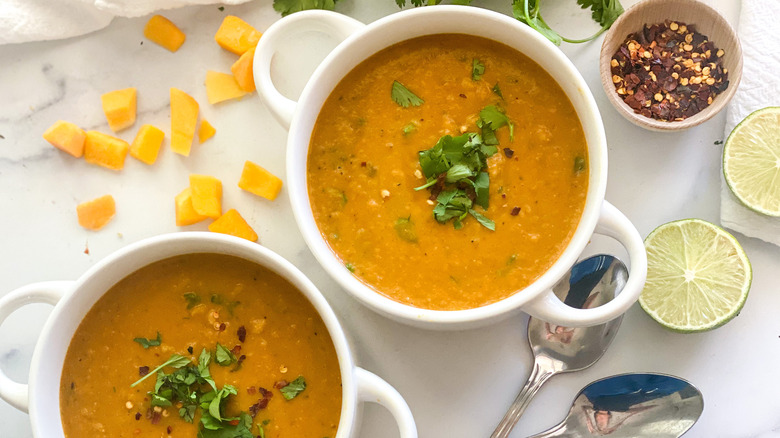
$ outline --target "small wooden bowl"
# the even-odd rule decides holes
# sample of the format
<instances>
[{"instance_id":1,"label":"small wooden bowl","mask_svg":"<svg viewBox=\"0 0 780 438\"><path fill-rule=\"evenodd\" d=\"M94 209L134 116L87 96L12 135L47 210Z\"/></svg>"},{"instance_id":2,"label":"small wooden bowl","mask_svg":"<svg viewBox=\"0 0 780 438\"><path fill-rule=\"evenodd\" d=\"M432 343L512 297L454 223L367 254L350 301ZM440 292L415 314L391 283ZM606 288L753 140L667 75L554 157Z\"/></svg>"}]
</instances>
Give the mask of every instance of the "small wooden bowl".
<instances>
[{"instance_id":1,"label":"small wooden bowl","mask_svg":"<svg viewBox=\"0 0 780 438\"><path fill-rule=\"evenodd\" d=\"M706 121L722 110L734 94L740 82L742 74L742 49L735 31L723 17L714 9L696 0L644 0L631 7L619 17L607 33L601 48L600 59L600 72L602 84L608 98L617 111L627 119L638 126L655 131L679 131L698 125ZM716 47L724 50L723 65L728 71L729 84L727 89L713 99L713 103L695 115L680 121L665 121L653 119L634 112L617 93L613 83L610 62L612 57L629 34L642 30L645 24L652 25L666 20L695 25L697 31L715 43Z\"/></svg>"}]
</instances>

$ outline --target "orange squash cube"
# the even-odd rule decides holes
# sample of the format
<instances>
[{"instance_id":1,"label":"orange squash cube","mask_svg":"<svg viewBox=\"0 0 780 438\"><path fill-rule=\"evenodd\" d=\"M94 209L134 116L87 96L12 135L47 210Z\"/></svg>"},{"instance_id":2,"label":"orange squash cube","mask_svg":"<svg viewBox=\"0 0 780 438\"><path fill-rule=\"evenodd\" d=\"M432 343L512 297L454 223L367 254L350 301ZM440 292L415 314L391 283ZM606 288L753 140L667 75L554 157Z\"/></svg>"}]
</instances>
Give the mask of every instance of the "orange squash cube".
<instances>
[{"instance_id":1,"label":"orange squash cube","mask_svg":"<svg viewBox=\"0 0 780 438\"><path fill-rule=\"evenodd\" d=\"M254 194L270 200L275 200L282 188L282 180L272 174L260 166L250 161L246 161L244 166L238 186L242 189Z\"/></svg>"},{"instance_id":2,"label":"orange squash cube","mask_svg":"<svg viewBox=\"0 0 780 438\"><path fill-rule=\"evenodd\" d=\"M97 131L86 131L86 139L84 147L84 158L87 162L114 170L120 170L123 168L125 159L129 149L129 144L123 140Z\"/></svg>"},{"instance_id":3,"label":"orange squash cube","mask_svg":"<svg viewBox=\"0 0 780 438\"><path fill-rule=\"evenodd\" d=\"M214 104L227 100L239 98L247 94L238 84L234 76L230 74L212 71L207 71L205 83L208 102Z\"/></svg>"},{"instance_id":4,"label":"orange squash cube","mask_svg":"<svg viewBox=\"0 0 780 438\"><path fill-rule=\"evenodd\" d=\"M129 149L130 155L143 162L150 165L155 163L165 135L163 131L152 125L146 124L141 127Z\"/></svg>"},{"instance_id":5,"label":"orange squash cube","mask_svg":"<svg viewBox=\"0 0 780 438\"><path fill-rule=\"evenodd\" d=\"M110 195L106 195L95 199L82 203L77 206L77 211L78 221L81 226L90 230L98 230L105 226L114 216L116 212L114 198Z\"/></svg>"},{"instance_id":6,"label":"orange squash cube","mask_svg":"<svg viewBox=\"0 0 780 438\"><path fill-rule=\"evenodd\" d=\"M242 55L248 50L256 46L262 34L253 27L241 19L230 15L225 17L215 36L215 40L221 47L238 55Z\"/></svg>"},{"instance_id":7,"label":"orange squash cube","mask_svg":"<svg viewBox=\"0 0 780 438\"><path fill-rule=\"evenodd\" d=\"M258 236L256 233L235 209L230 209L223 215L210 224L208 228L210 231L218 233L226 234L246 239L253 242L258 241Z\"/></svg>"},{"instance_id":8,"label":"orange squash cube","mask_svg":"<svg viewBox=\"0 0 780 438\"><path fill-rule=\"evenodd\" d=\"M185 41L186 36L175 24L165 17L160 15L155 15L149 19L144 29L144 36L150 40L172 52L176 52Z\"/></svg>"},{"instance_id":9,"label":"orange squash cube","mask_svg":"<svg viewBox=\"0 0 780 438\"><path fill-rule=\"evenodd\" d=\"M253 60L255 53L255 46L245 52L231 67L231 71L240 87L247 92L252 92L256 90L253 75Z\"/></svg>"},{"instance_id":10,"label":"orange squash cube","mask_svg":"<svg viewBox=\"0 0 780 438\"><path fill-rule=\"evenodd\" d=\"M206 120L202 118L198 132L199 143L201 144L203 143L215 135L216 129Z\"/></svg>"},{"instance_id":11,"label":"orange squash cube","mask_svg":"<svg viewBox=\"0 0 780 438\"><path fill-rule=\"evenodd\" d=\"M214 177L205 175L191 174L189 178L193 208L198 214L217 219L222 215L221 198L222 200L222 185L221 181Z\"/></svg>"},{"instance_id":12,"label":"orange squash cube","mask_svg":"<svg viewBox=\"0 0 780 438\"><path fill-rule=\"evenodd\" d=\"M175 197L175 206L176 226L186 226L200 222L208 218L207 216L198 214L194 209L192 203L192 194L191 189L188 187Z\"/></svg>"},{"instance_id":13,"label":"orange squash cube","mask_svg":"<svg viewBox=\"0 0 780 438\"><path fill-rule=\"evenodd\" d=\"M120 131L133 125L136 119L137 97L137 92L136 88L127 88L125 89L117 90L106 93L101 96L102 106L110 128L114 132Z\"/></svg>"},{"instance_id":14,"label":"orange squash cube","mask_svg":"<svg viewBox=\"0 0 780 438\"><path fill-rule=\"evenodd\" d=\"M44 132L43 138L56 147L79 159L83 154L86 137L86 133L75 124L65 121L59 120Z\"/></svg>"},{"instance_id":15,"label":"orange squash cube","mask_svg":"<svg viewBox=\"0 0 780 438\"><path fill-rule=\"evenodd\" d=\"M171 149L176 153L185 156L189 156L197 125L199 106L196 100L183 91L171 87L170 92L171 120Z\"/></svg>"}]
</instances>

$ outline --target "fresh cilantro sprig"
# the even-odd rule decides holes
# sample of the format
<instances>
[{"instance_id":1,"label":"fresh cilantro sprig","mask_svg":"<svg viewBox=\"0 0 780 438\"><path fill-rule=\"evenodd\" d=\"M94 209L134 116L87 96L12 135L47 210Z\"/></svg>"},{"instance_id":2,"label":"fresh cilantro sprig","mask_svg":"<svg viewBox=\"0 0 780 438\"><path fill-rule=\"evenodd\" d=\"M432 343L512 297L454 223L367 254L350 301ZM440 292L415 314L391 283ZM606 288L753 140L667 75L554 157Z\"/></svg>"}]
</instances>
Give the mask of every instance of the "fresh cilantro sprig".
<instances>
[{"instance_id":1,"label":"fresh cilantro sprig","mask_svg":"<svg viewBox=\"0 0 780 438\"><path fill-rule=\"evenodd\" d=\"M315 9L333 10L335 7L335 3L339 0L274 0L273 5L274 10L281 13L282 16L286 16L292 13L304 10Z\"/></svg>"},{"instance_id":2,"label":"fresh cilantro sprig","mask_svg":"<svg viewBox=\"0 0 780 438\"><path fill-rule=\"evenodd\" d=\"M391 90L391 98L400 106L406 108L410 106L419 106L425 101L412 92L397 80L393 82Z\"/></svg>"},{"instance_id":3,"label":"fresh cilantro sprig","mask_svg":"<svg viewBox=\"0 0 780 438\"><path fill-rule=\"evenodd\" d=\"M286 400L291 400L299 395L303 391L306 389L306 382L304 376L299 376L287 385L281 388L280 391Z\"/></svg>"},{"instance_id":4,"label":"fresh cilantro sprig","mask_svg":"<svg viewBox=\"0 0 780 438\"><path fill-rule=\"evenodd\" d=\"M483 63L478 59L474 58L472 62L472 80L477 81L481 78L485 71L485 67Z\"/></svg>"}]
</instances>

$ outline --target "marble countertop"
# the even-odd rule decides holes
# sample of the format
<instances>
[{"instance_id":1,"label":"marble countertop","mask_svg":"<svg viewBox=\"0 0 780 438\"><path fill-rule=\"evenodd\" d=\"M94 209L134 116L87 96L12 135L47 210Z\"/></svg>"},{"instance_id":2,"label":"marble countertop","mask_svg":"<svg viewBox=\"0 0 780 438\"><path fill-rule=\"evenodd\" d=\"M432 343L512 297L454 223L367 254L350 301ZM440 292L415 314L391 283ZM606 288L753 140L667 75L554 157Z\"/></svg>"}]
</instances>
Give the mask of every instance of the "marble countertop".
<instances>
[{"instance_id":1,"label":"marble countertop","mask_svg":"<svg viewBox=\"0 0 780 438\"><path fill-rule=\"evenodd\" d=\"M145 40L141 33L147 18L116 19L108 28L90 35L59 41L0 46L0 185L0 295L33 281L75 279L92 265L115 250L146 237L180 230L174 226L173 197L188 184L187 175L192 172L212 174L225 182L225 205L237 208L260 235L261 243L293 262L319 286L354 339L356 353L363 366L388 380L405 396L416 417L421 438L487 437L526 379L532 361L525 337L526 317L517 317L482 329L459 332L434 332L403 326L371 312L349 297L317 264L294 224L286 191L274 202L267 202L235 187L244 160L256 161L283 178L285 132L255 96L214 106L207 104L203 82L207 69L227 71L235 57L216 46L212 37L225 14L238 15L262 31L279 18L268 0L257 0L243 5L190 7L164 12L187 33L187 42L175 55ZM705 411L687 437L780 437L780 316L780 248L737 235L754 265L752 292L739 318L710 333L684 335L667 332L634 306L627 314L612 347L596 365L586 371L555 377L536 396L512 435L518 437L548 428L563 418L576 392L584 385L603 376L633 371L652 371L679 375L699 386L705 397ZM609 104L600 86L597 64L599 42L561 47L582 73L594 93L606 125L610 157L607 199L624 212L644 236L661 223L690 216L718 222L721 147L713 143L723 138L724 114L698 127L676 134L651 133L627 123ZM184 159L166 150L151 168L129 157L124 171L116 173L71 158L42 141L41 133L58 118L89 128L109 132L99 103L102 92L131 86L139 88L138 123L151 123L169 130L168 88L174 86L188 91L201 103L202 115L216 127L217 135ZM36 338L51 308L34 304L12 315L0 328L0 367L15 380L25 381ZM276 79L281 89L294 98L331 41L312 35L291 42L276 64ZM76 222L75 204L110 192L116 198L118 216L101 232L84 231ZM586 12L577 13L573 0L553 4L545 16L551 25L584 35L592 31ZM336 10L368 23L397 10L393 0L341 0ZM361 437L394 438L398 434L389 413L371 404L366 409ZM19 438L32 437L28 417L0 401L0 436ZM740 3L732 0L706 0L736 25ZM599 236L589 246L588 253L623 250ZM509 0L482 0L476 4L509 13ZM135 128L119 134L131 141ZM205 224L186 228L205 229Z\"/></svg>"}]
</instances>

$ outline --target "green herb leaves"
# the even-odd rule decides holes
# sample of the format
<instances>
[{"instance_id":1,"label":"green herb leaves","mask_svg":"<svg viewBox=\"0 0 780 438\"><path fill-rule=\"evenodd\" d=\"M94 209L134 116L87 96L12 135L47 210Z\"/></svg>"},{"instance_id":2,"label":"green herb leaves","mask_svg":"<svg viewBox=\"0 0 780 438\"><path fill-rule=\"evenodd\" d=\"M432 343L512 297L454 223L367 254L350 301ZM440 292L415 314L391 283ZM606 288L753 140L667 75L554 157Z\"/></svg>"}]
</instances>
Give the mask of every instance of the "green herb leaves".
<instances>
[{"instance_id":1,"label":"green herb leaves","mask_svg":"<svg viewBox=\"0 0 780 438\"><path fill-rule=\"evenodd\" d=\"M474 58L472 62L472 71L471 75L473 81L477 81L481 78L485 71L485 67L483 63L478 59Z\"/></svg>"},{"instance_id":2,"label":"green herb leaves","mask_svg":"<svg viewBox=\"0 0 780 438\"><path fill-rule=\"evenodd\" d=\"M392 85L391 94L391 99L399 105L405 108L412 106L419 106L425 101L417 96L398 81L394 81Z\"/></svg>"},{"instance_id":3,"label":"green herb leaves","mask_svg":"<svg viewBox=\"0 0 780 438\"><path fill-rule=\"evenodd\" d=\"M230 350L219 343L217 343L216 351L215 356L216 361L219 365L224 367L229 366L233 363L237 361L236 357Z\"/></svg>"},{"instance_id":4,"label":"green herb leaves","mask_svg":"<svg viewBox=\"0 0 780 438\"><path fill-rule=\"evenodd\" d=\"M442 224L452 219L455 229L463 228L462 222L470 213L483 225L492 230L496 228L491 221L473 210L474 204L480 205L483 209L487 209L489 204L488 190L489 184L489 175L483 171L487 166L487 158L496 153L498 148L483 143L479 134L467 133L457 137L443 136L432 149L419 152L419 161L427 183L415 190L428 188L435 194L437 203L433 211L434 218Z\"/></svg>"},{"instance_id":5,"label":"green herb leaves","mask_svg":"<svg viewBox=\"0 0 780 438\"><path fill-rule=\"evenodd\" d=\"M312 9L318 9L333 10L337 1L338 0L273 0L273 6L274 10L281 13L282 17L295 12Z\"/></svg>"},{"instance_id":6,"label":"green herb leaves","mask_svg":"<svg viewBox=\"0 0 780 438\"><path fill-rule=\"evenodd\" d=\"M133 341L139 343L144 349L148 349L149 347L162 345L161 344L161 336L159 332L157 332L157 336L156 339L150 339L138 337L139 338L134 338Z\"/></svg>"},{"instance_id":7,"label":"green herb leaves","mask_svg":"<svg viewBox=\"0 0 780 438\"><path fill-rule=\"evenodd\" d=\"M411 243L415 243L419 240L415 228L415 226L411 219L411 216L408 217L402 217L397 219L394 225L394 228L398 236L403 240Z\"/></svg>"},{"instance_id":8,"label":"green herb leaves","mask_svg":"<svg viewBox=\"0 0 780 438\"><path fill-rule=\"evenodd\" d=\"M480 118L477 122L477 126L482 129L482 135L486 144L497 145L498 141L495 135L496 130L504 126L509 126L510 136L510 141L514 141L514 126L504 112L494 105L490 105L480 111Z\"/></svg>"},{"instance_id":9,"label":"green herb leaves","mask_svg":"<svg viewBox=\"0 0 780 438\"><path fill-rule=\"evenodd\" d=\"M303 391L306 389L306 382L303 376L299 376L287 385L281 388L280 391L286 400L291 400L299 395Z\"/></svg>"},{"instance_id":10,"label":"green herb leaves","mask_svg":"<svg viewBox=\"0 0 780 438\"><path fill-rule=\"evenodd\" d=\"M624 10L619 0L577 0L577 2L583 9L590 8L592 12L591 18L603 27L590 37L582 39L571 39L563 37L554 30L545 22L540 13L540 4L542 0L513 0L513 13L516 19L528 25L540 33L556 45L560 45L562 41L573 43L583 43L593 40L610 27L618 17Z\"/></svg>"}]
</instances>

